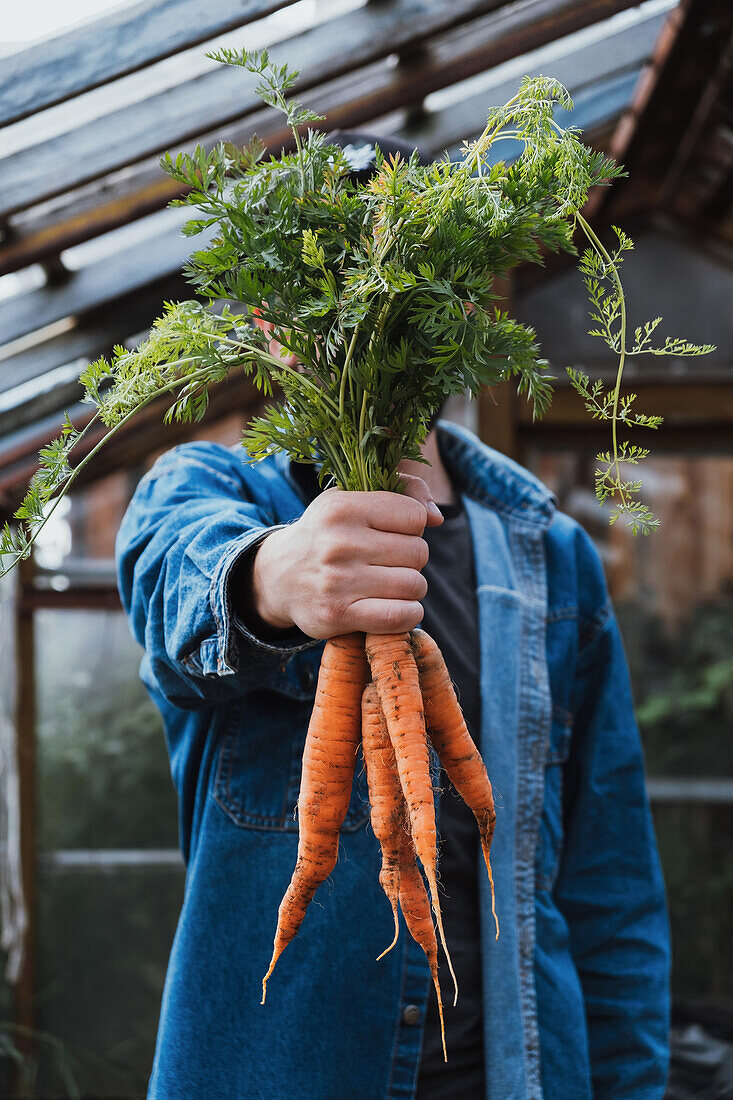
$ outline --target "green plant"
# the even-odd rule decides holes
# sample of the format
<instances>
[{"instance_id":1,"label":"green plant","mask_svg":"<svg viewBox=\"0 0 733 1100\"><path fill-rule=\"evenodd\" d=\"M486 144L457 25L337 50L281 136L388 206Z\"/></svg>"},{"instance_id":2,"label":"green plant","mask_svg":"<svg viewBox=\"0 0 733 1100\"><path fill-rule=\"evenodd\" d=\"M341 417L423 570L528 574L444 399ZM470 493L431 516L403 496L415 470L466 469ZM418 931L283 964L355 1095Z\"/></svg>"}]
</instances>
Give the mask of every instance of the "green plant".
<instances>
[{"instance_id":1,"label":"green plant","mask_svg":"<svg viewBox=\"0 0 733 1100\"><path fill-rule=\"evenodd\" d=\"M172 395L167 419L198 421L206 411L209 387L239 368L268 396L279 386L285 404L272 407L248 429L244 442L253 460L280 448L299 460L321 463L321 476L346 489L401 489L396 467L402 458L418 459L431 416L450 394L470 393L512 377L540 415L551 401L551 380L531 328L519 324L499 308L496 280L521 262L541 262L544 249L574 251L573 234L579 226L590 240L581 262L600 335L619 357L616 385L610 395L577 370L569 375L593 415L612 421L612 451L599 457L598 499L614 498L612 521L624 514L635 531L647 532L657 523L637 497L641 485L622 478L621 463L636 464L646 451L617 441L618 425L657 427L660 419L629 412L633 398L619 395L624 363L631 353L702 355L711 348L674 340L654 349L649 342L658 320L637 330L635 346L627 348L625 300L617 270L630 241L621 234L619 249L611 256L580 213L590 188L616 178L621 169L582 144L574 128L563 129L555 120L555 108L572 106L566 90L553 79L526 77L510 102L490 111L484 131L457 163L377 158L377 175L365 186L351 184L346 154L317 131L299 132L320 117L288 98L298 73L271 65L267 54L219 50L213 59L258 73L260 98L284 113L293 132L294 153L267 160L257 139L244 150L230 144L162 158L163 168L188 191L179 202L198 209L183 231L192 237L214 225L218 233L207 247L193 252L184 270L189 282L211 305L190 301L167 305L145 342L133 351L117 346L111 359L94 362L81 374L86 400L97 408L90 425L80 432L67 419L60 436L41 451L41 464L16 515L19 527L3 529L0 550L13 563L27 554L51 510L104 443L152 399ZM272 325L275 337L302 365L297 369L269 353L267 339L245 314L256 307ZM73 470L70 457L92 425L100 422L109 430ZM488 150L505 140L521 142L522 152L512 163L486 164ZM225 301L219 313L210 308L215 298Z\"/></svg>"},{"instance_id":2,"label":"green plant","mask_svg":"<svg viewBox=\"0 0 733 1100\"><path fill-rule=\"evenodd\" d=\"M42 1063L46 1063L54 1088L54 1096L68 1100L81 1100L80 1075L85 1066L101 1067L121 1084L128 1085L133 1083L130 1071L113 1058L100 1057L83 1050L73 1050L55 1035L47 1031L5 1021L0 1021L0 1056L6 1059L15 1068L16 1078L13 1096L22 1100L33 1100L37 1097L48 1095L46 1087L39 1087L38 1078ZM30 1046L30 1052L21 1049L22 1045Z\"/></svg>"},{"instance_id":3,"label":"green plant","mask_svg":"<svg viewBox=\"0 0 733 1100\"><path fill-rule=\"evenodd\" d=\"M624 516L633 534L647 534L659 527L659 522L639 497L642 486L640 480L628 480L621 471L621 465L635 466L650 453L647 449L618 439L618 428L646 427L656 430L662 423L662 417L632 412L636 394L620 394L625 361L634 356L644 354L681 357L698 356L715 350L714 345L695 345L683 339L668 337L662 345L654 345L651 338L663 318L657 317L635 329L633 342L629 345L627 327L627 304L619 273L624 253L633 249L633 243L623 231L614 227L619 246L610 254L579 212L576 220L592 246L581 255L580 267L591 303L591 318L598 327L590 329L590 334L603 340L619 360L614 387L609 392L600 380L591 381L583 371L567 368L571 384L584 399L586 407L593 418L611 421L612 450L597 454L596 495L600 503L614 502L608 521L612 524Z\"/></svg>"}]
</instances>

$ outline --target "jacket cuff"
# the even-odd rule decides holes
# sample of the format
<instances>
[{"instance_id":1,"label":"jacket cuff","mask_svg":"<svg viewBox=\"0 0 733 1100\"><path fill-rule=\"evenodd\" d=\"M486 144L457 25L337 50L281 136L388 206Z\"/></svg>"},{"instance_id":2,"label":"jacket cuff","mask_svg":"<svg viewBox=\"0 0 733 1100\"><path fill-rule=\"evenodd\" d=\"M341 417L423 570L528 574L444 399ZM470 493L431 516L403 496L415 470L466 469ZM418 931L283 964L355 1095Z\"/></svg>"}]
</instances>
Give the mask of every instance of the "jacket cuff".
<instances>
[{"instance_id":1,"label":"jacket cuff","mask_svg":"<svg viewBox=\"0 0 733 1100\"><path fill-rule=\"evenodd\" d=\"M232 580L236 567L241 565L243 559L254 554L261 543L273 532L288 525L280 524L265 528L254 528L231 542L212 579L210 596L213 615L217 630L216 665L208 674L229 675L239 671L241 656L246 655L272 664L285 661L298 652L317 646L319 642L304 633L296 627L276 639L267 640L258 636L236 612L232 591Z\"/></svg>"}]
</instances>

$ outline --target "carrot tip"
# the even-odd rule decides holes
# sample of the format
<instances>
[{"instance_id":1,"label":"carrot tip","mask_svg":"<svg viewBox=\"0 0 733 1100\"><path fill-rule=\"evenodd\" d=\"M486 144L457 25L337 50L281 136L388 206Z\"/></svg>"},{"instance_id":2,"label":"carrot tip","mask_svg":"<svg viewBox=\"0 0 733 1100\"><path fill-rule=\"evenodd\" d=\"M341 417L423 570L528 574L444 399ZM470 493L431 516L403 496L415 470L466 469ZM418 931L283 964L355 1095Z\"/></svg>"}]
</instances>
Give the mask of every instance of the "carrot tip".
<instances>
[{"instance_id":1,"label":"carrot tip","mask_svg":"<svg viewBox=\"0 0 733 1100\"><path fill-rule=\"evenodd\" d=\"M267 983L274 970L277 961L282 951L275 948L268 970L262 980L262 994L261 1005L265 1005L267 987Z\"/></svg>"},{"instance_id":2,"label":"carrot tip","mask_svg":"<svg viewBox=\"0 0 733 1100\"><path fill-rule=\"evenodd\" d=\"M433 975L434 984L437 997L441 1030L442 1045L444 1057L444 1060L447 1064L447 1052L445 1032L443 1008L441 992L437 972L437 968Z\"/></svg>"},{"instance_id":3,"label":"carrot tip","mask_svg":"<svg viewBox=\"0 0 733 1100\"><path fill-rule=\"evenodd\" d=\"M393 940L387 948L376 958L377 963L394 948L398 940L399 934L399 921L397 908L395 904L393 907L393 912L395 928Z\"/></svg>"},{"instance_id":4,"label":"carrot tip","mask_svg":"<svg viewBox=\"0 0 733 1100\"><path fill-rule=\"evenodd\" d=\"M499 933L500 933L498 916L496 911L495 894L495 889L493 875L488 856L488 853L486 856L486 864L489 878L491 894L491 907L496 929L495 940L499 940Z\"/></svg>"},{"instance_id":5,"label":"carrot tip","mask_svg":"<svg viewBox=\"0 0 733 1100\"><path fill-rule=\"evenodd\" d=\"M458 984L457 979L445 938L436 877L434 869L425 868L430 889L432 905L435 916L441 942L453 981L454 987L454 998L453 1005L457 1005L458 993Z\"/></svg>"}]
</instances>

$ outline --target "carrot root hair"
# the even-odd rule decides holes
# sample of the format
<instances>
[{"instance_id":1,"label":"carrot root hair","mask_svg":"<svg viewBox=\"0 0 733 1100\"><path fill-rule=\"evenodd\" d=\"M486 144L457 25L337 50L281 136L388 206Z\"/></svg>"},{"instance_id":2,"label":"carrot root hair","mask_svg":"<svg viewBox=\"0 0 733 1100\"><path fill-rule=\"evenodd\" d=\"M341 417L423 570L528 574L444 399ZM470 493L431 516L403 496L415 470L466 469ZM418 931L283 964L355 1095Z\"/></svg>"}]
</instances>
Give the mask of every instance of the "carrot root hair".
<instances>
[{"instance_id":1,"label":"carrot root hair","mask_svg":"<svg viewBox=\"0 0 733 1100\"><path fill-rule=\"evenodd\" d=\"M425 868L425 871L430 891L432 908L434 912L440 940L448 965L454 986L454 996L453 1005L456 1005L458 997L458 982L446 941L444 931L438 891L437 880L434 868Z\"/></svg>"},{"instance_id":2,"label":"carrot root hair","mask_svg":"<svg viewBox=\"0 0 733 1100\"><path fill-rule=\"evenodd\" d=\"M397 904L390 899L392 906L394 921L394 934L393 939L389 946L383 950L376 960L378 963L383 958L394 948L398 941L399 935L399 917Z\"/></svg>"}]
</instances>

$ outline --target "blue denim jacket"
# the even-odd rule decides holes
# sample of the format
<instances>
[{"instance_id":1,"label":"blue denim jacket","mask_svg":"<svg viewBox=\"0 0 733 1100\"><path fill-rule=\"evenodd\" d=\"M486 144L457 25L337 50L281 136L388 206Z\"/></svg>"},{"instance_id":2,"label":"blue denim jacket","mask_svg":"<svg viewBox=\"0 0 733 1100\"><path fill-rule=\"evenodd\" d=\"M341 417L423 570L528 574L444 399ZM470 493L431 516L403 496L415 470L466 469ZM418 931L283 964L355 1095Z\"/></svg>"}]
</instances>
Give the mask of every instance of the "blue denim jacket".
<instances>
[{"instance_id":1,"label":"blue denim jacket","mask_svg":"<svg viewBox=\"0 0 733 1100\"><path fill-rule=\"evenodd\" d=\"M155 1100L407 1100L414 1096L425 1010L431 987L425 958L403 927L398 946L378 964L375 960L391 937L391 911L378 883L379 852L370 826L363 773L357 775L334 873L310 907L300 933L284 953L260 1006L261 979L269 961L279 903L296 861L299 766L322 646L297 633L276 647L253 636L233 612L228 581L236 561L274 526L294 521L307 505L281 456L248 466L240 449L197 442L172 449L142 479L118 535L120 590L135 636L146 647L141 676L163 716L180 809L180 833L188 870L185 897L169 965L149 1097ZM663 1095L667 1064L669 945L663 886L645 793L642 757L623 651L597 554L580 526L555 510L553 496L533 476L462 429L440 423L441 454L468 513L475 551L482 674L481 750L497 794L497 825L492 855L502 936L495 943L485 873L477 866L481 886L486 1100L653 1100Z\"/></svg>"}]
</instances>

